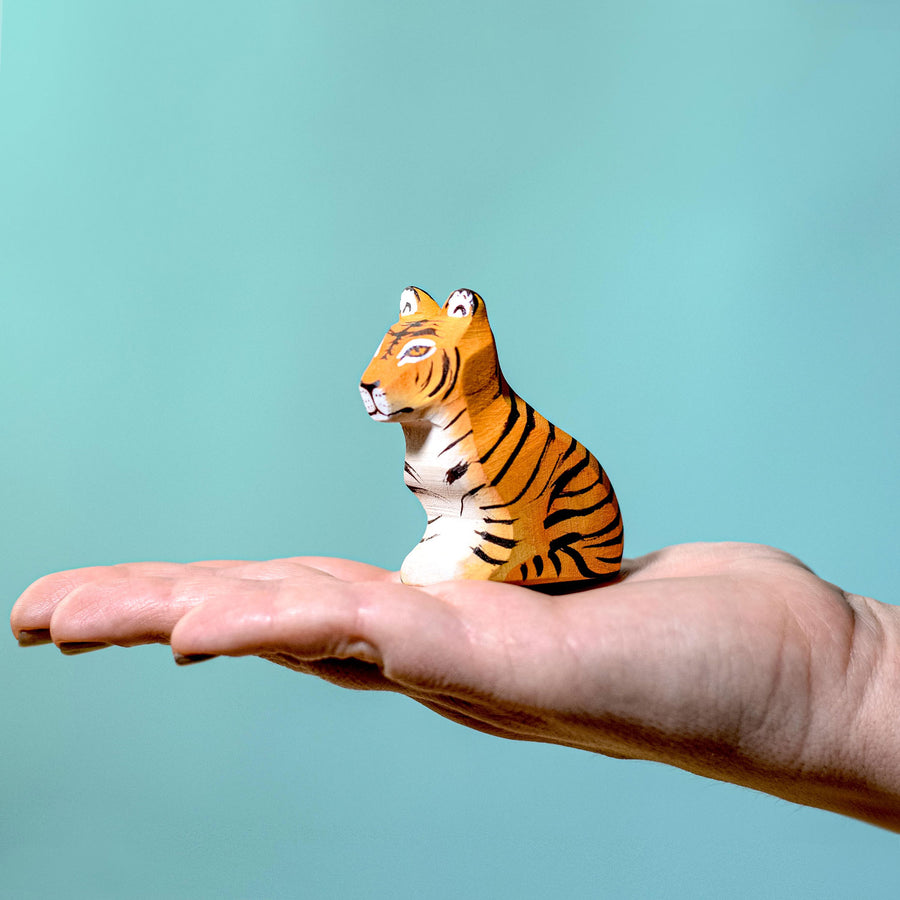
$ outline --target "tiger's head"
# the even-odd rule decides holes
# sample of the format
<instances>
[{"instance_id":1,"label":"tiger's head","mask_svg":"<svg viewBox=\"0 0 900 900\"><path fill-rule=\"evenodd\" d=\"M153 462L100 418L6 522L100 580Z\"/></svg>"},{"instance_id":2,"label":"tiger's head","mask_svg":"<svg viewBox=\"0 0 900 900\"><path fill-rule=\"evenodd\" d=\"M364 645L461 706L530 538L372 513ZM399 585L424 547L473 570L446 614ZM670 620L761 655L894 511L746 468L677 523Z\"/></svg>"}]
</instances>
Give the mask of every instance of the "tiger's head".
<instances>
[{"instance_id":1,"label":"tiger's head","mask_svg":"<svg viewBox=\"0 0 900 900\"><path fill-rule=\"evenodd\" d=\"M492 385L498 385L501 377L494 342L482 298L470 290L455 290L441 308L424 290L409 286L401 294L399 320L386 334L361 379L360 392L368 414L377 421L405 422L430 418L439 408L460 398L473 398L481 394L495 396L495 392L486 390Z\"/></svg>"}]
</instances>

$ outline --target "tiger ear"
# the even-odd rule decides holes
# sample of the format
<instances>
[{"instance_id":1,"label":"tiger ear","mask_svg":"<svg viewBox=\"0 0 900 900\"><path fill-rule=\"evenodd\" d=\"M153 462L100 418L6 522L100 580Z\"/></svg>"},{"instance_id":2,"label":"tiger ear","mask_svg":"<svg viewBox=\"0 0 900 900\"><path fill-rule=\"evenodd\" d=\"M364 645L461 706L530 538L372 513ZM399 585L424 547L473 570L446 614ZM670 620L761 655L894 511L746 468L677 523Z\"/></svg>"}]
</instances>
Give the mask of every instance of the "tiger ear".
<instances>
[{"instance_id":1,"label":"tiger ear","mask_svg":"<svg viewBox=\"0 0 900 900\"><path fill-rule=\"evenodd\" d=\"M417 314L436 315L440 310L435 300L424 290L411 286L402 290L400 301L400 317Z\"/></svg>"},{"instance_id":2,"label":"tiger ear","mask_svg":"<svg viewBox=\"0 0 900 900\"><path fill-rule=\"evenodd\" d=\"M472 291L464 289L453 291L444 305L444 309L447 315L453 317L474 317L478 312L483 310L483 302L480 296Z\"/></svg>"}]
</instances>

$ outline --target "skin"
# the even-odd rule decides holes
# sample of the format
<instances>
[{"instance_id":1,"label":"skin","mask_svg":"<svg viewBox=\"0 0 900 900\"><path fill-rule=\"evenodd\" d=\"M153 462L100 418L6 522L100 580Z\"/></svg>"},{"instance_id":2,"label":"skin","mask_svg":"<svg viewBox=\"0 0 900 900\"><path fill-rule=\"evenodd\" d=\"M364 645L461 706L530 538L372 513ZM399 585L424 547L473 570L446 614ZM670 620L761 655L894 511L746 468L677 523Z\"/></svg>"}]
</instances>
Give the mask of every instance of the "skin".
<instances>
[{"instance_id":1,"label":"skin","mask_svg":"<svg viewBox=\"0 0 900 900\"><path fill-rule=\"evenodd\" d=\"M73 570L46 576L27 589L12 610L11 628L23 645L53 641L66 654L105 646L168 642L181 664L218 656L255 655L349 688L399 691L457 723L500 737L560 744L617 757L653 760L900 831L900 735L894 718L900 694L900 610L831 586L782 550L748 544L692 544L672 547L626 562L618 582L556 597L499 582L453 581L420 588L401 584L397 574L347 559L301 558L263 562L141 563Z\"/></svg>"}]
</instances>

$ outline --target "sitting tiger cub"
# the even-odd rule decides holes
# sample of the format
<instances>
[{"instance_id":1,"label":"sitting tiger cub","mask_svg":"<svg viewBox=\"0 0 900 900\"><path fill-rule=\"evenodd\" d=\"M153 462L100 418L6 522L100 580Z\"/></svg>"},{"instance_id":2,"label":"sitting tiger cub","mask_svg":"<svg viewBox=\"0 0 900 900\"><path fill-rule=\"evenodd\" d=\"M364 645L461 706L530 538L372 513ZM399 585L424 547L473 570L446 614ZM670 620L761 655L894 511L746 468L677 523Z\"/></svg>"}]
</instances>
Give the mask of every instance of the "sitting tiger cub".
<instances>
[{"instance_id":1,"label":"sitting tiger cub","mask_svg":"<svg viewBox=\"0 0 900 900\"><path fill-rule=\"evenodd\" d=\"M411 286L401 293L400 320L389 330L361 379L360 390L368 414L377 421L401 423L406 439L405 481L427 512L427 528L421 541L406 557L401 568L402 582L419 585L454 579L486 579L530 586L608 577L619 570L623 547L623 525L615 494L606 473L586 448L550 423L511 390L500 369L496 348L481 296L465 289L453 292L442 308L425 291Z\"/></svg>"}]
</instances>

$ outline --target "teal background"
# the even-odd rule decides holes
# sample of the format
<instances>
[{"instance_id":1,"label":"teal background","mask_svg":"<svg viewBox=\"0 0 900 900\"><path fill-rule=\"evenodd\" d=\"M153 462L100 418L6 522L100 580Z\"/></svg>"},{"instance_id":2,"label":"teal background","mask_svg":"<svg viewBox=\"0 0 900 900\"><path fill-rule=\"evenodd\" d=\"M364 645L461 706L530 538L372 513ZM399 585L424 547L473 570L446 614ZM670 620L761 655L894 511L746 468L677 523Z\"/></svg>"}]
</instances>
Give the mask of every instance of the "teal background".
<instances>
[{"instance_id":1,"label":"teal background","mask_svg":"<svg viewBox=\"0 0 900 900\"><path fill-rule=\"evenodd\" d=\"M595 450L614 480L625 514L629 556L688 540L743 539L793 551L829 581L889 602L897 600L900 201L900 6L881 2L628 3L398 2L5 2L0 71L0 584L9 606L30 581L51 570L132 560L339 554L395 567L422 531L422 510L401 485L402 432L367 420L355 384L409 282L443 297L468 286L486 298L508 380L534 405ZM853 821L642 762L618 762L556 747L510 743L466 731L397 696L347 692L256 660L221 660L181 670L159 646L64 658L52 648L18 649L11 638L0 643L0 897L150 897L896 897L900 860L896 836Z\"/></svg>"}]
</instances>

